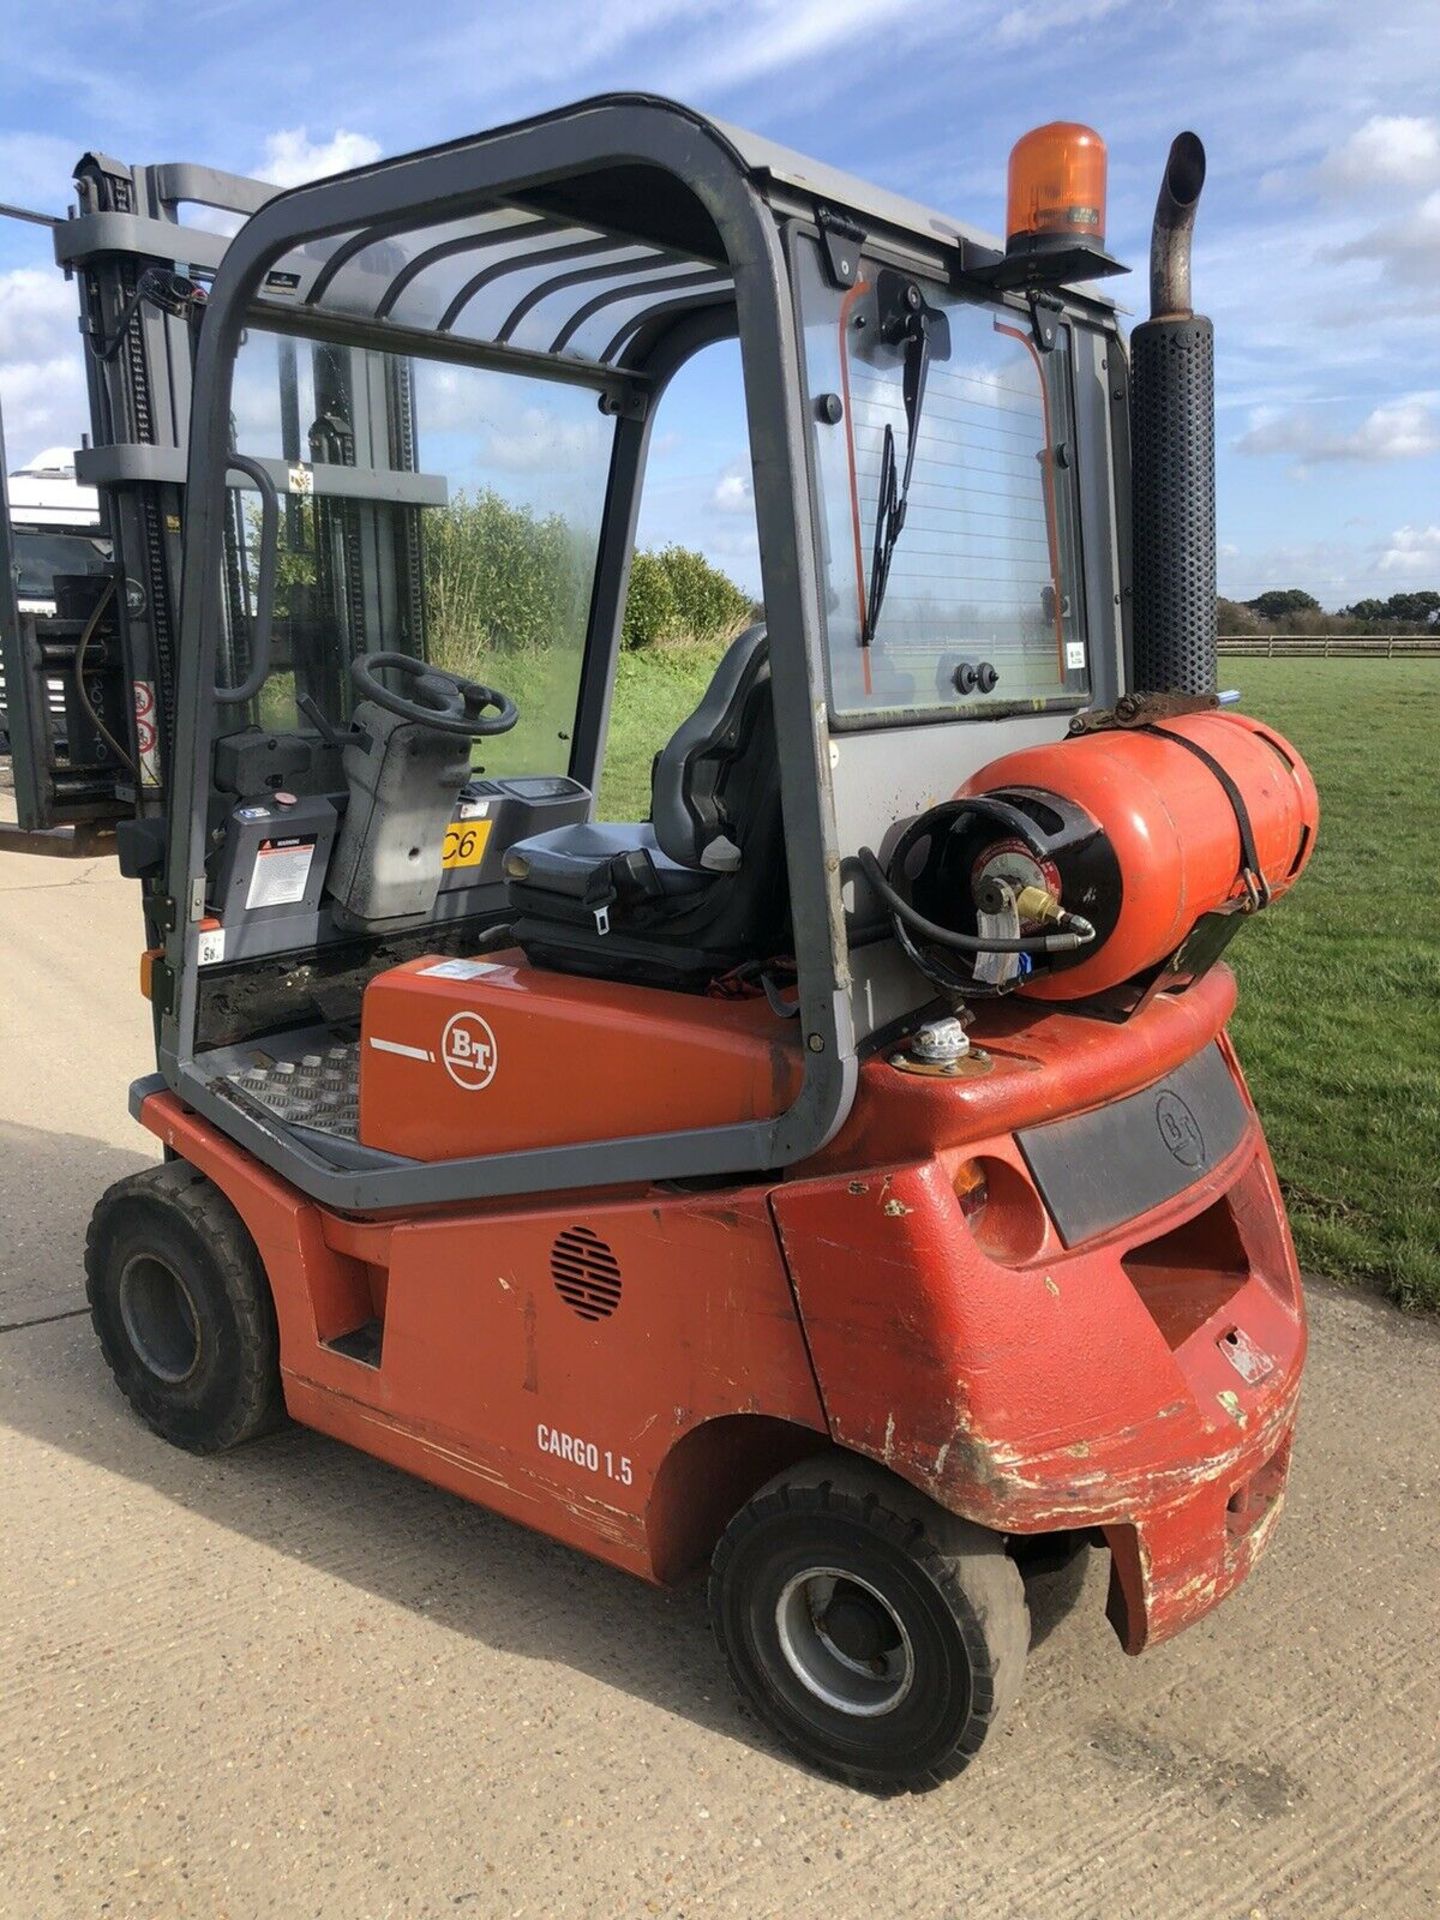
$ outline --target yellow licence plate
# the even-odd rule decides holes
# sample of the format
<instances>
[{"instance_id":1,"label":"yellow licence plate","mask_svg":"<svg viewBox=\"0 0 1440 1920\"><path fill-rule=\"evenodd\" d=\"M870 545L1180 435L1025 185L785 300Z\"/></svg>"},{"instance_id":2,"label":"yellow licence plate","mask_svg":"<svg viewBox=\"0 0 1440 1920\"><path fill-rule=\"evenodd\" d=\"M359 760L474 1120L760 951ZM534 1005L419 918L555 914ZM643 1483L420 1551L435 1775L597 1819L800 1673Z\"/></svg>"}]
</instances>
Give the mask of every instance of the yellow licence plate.
<instances>
[{"instance_id":1,"label":"yellow licence plate","mask_svg":"<svg viewBox=\"0 0 1440 1920\"><path fill-rule=\"evenodd\" d=\"M476 866L482 862L493 823L488 820L451 822L446 828L442 854L442 866L445 870Z\"/></svg>"}]
</instances>

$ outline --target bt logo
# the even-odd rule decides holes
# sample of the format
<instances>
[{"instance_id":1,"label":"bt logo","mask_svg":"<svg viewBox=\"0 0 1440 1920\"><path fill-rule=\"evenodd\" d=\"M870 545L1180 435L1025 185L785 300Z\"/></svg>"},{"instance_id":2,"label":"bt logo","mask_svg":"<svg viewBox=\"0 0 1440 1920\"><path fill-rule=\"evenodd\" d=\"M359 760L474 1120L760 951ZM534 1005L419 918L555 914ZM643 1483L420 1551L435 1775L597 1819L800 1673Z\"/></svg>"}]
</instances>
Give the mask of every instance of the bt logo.
<instances>
[{"instance_id":1,"label":"bt logo","mask_svg":"<svg viewBox=\"0 0 1440 1920\"><path fill-rule=\"evenodd\" d=\"M461 1012L452 1016L445 1026L442 1037L441 1056L446 1071L456 1084L466 1090L482 1090L493 1080L498 1061L498 1051L492 1030L484 1019L472 1012Z\"/></svg>"}]
</instances>

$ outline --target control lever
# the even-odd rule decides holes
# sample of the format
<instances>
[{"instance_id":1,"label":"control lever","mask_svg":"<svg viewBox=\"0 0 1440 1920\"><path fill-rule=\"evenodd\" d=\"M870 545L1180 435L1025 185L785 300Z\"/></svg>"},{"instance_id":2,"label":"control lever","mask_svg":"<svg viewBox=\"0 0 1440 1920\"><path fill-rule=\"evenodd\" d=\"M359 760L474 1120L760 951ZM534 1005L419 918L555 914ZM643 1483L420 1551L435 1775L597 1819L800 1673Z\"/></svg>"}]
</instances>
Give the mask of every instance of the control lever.
<instances>
[{"instance_id":1,"label":"control lever","mask_svg":"<svg viewBox=\"0 0 1440 1920\"><path fill-rule=\"evenodd\" d=\"M295 706L310 722L327 746L338 749L359 738L359 733L353 726L343 732L336 728L309 693L301 693L296 696Z\"/></svg>"}]
</instances>

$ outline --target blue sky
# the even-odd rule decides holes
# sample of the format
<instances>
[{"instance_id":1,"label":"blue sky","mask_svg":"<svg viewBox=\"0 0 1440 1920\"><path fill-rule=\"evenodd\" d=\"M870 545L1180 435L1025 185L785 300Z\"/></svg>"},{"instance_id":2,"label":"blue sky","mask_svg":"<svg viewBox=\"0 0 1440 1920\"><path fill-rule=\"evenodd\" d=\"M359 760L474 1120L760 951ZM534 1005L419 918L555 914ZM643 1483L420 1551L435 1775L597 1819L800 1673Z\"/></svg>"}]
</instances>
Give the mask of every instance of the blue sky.
<instances>
[{"instance_id":1,"label":"blue sky","mask_svg":"<svg viewBox=\"0 0 1440 1920\"><path fill-rule=\"evenodd\" d=\"M10 8L0 89L0 199L61 210L73 160L90 147L133 161L187 158L284 182L447 138L613 87L664 91L990 228L1002 225L1006 153L1025 128L1058 116L1091 122L1110 142L1110 248L1143 268L1150 210L1170 135L1188 125L1203 135L1211 160L1196 249L1196 300L1217 326L1222 590L1245 598L1270 585L1304 585L1328 605L1440 579L1440 4L1427 0L973 0L486 0L402 8L369 0L201 0L185 7L158 0L66 0L62 6ZM720 352L674 394L658 439L643 534L705 546L750 584L754 564L732 358ZM74 441L85 422L73 292L47 267L44 233L0 222L0 383L12 466L43 445ZM1112 284L1122 302L1142 306L1143 275Z\"/></svg>"}]
</instances>

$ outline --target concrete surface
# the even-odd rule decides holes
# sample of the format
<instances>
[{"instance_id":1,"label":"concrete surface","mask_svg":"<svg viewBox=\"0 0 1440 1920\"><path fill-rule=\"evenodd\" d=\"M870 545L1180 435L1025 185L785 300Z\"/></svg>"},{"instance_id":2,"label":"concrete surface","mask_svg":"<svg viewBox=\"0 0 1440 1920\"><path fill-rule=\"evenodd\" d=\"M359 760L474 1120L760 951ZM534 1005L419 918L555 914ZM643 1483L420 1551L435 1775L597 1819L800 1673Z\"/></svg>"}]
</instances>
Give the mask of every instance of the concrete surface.
<instances>
[{"instance_id":1,"label":"concrete surface","mask_svg":"<svg viewBox=\"0 0 1440 1920\"><path fill-rule=\"evenodd\" d=\"M79 1250L93 1197L149 1153L124 1113L127 1080L148 1067L148 1020L134 987L139 931L135 898L106 866L0 859L0 1524L0 1914L19 1920L108 1916L290 1917L699 1915L1147 1920L1406 1920L1440 1911L1436 1802L1440 1616L1440 1331L1324 1283L1313 1288L1314 1353L1290 1509L1272 1553L1244 1592L1175 1643L1129 1662L1103 1624L1104 1557L1034 1592L1038 1634L1021 1703L971 1773L933 1795L877 1803L813 1777L778 1752L733 1703L695 1590L667 1597L298 1429L208 1465L163 1446L120 1404L81 1314Z\"/></svg>"}]
</instances>

